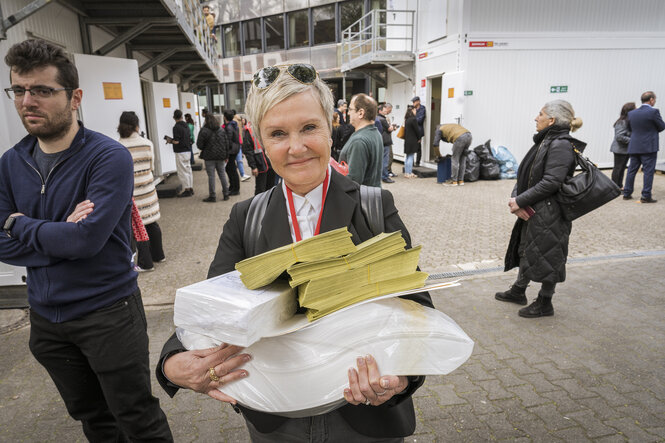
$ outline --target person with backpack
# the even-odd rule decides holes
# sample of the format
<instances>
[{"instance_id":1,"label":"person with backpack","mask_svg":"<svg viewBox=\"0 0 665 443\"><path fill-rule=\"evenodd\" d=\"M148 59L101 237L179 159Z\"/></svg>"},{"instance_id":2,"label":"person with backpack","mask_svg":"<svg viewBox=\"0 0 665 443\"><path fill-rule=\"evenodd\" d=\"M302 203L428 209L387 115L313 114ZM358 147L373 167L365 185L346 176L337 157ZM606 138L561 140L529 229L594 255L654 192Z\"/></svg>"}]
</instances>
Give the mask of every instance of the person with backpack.
<instances>
[{"instance_id":1,"label":"person with backpack","mask_svg":"<svg viewBox=\"0 0 665 443\"><path fill-rule=\"evenodd\" d=\"M259 194L275 186L276 182L276 176L274 171L271 166L270 162L261 146L255 138L251 124L244 115L242 116L243 130L243 143L242 148L245 156L251 169L252 174L255 178L255 195Z\"/></svg>"},{"instance_id":2,"label":"person with backpack","mask_svg":"<svg viewBox=\"0 0 665 443\"><path fill-rule=\"evenodd\" d=\"M352 234L352 239L356 245L375 236L373 226L379 212L383 232L401 232L409 249L411 245L410 235L399 216L390 191L361 186L329 167L333 100L331 91L311 65L295 64L265 67L256 73L247 99L246 110L257 140L264 147L273 167L283 180L281 185L235 205L224 227L215 256L208 272L209 278L233 271L237 261L337 228L346 227ZM329 412L313 417L291 418L246 408L217 388L244 377L253 376L241 367L251 357L242 353L240 347L225 345L204 351L186 351L174 334L164 346L157 368L157 379L171 397L181 388L191 389L232 405L244 416L252 441L303 441L311 435L316 437L307 441L334 441L393 441L413 434L416 426L412 395L424 382L424 376L400 376L381 374L375 360L370 356L358 358L357 366L346 373L349 385L344 389L345 402ZM373 214L362 209L363 190L379 195L380 203ZM429 293L421 292L404 297L428 307L433 307ZM276 387L288 392L288 387Z\"/></svg>"},{"instance_id":3,"label":"person with backpack","mask_svg":"<svg viewBox=\"0 0 665 443\"><path fill-rule=\"evenodd\" d=\"M205 202L216 202L216 194L215 171L216 171L222 185L223 200L228 200L230 191L224 172L229 155L229 141L226 132L220 127L219 120L212 114L207 114L204 124L199 133L197 139L197 146L201 152L199 156L205 163L205 167L208 178L209 196L202 201Z\"/></svg>"},{"instance_id":4,"label":"person with backpack","mask_svg":"<svg viewBox=\"0 0 665 443\"><path fill-rule=\"evenodd\" d=\"M228 160L225 169L229 179L229 196L239 195L240 185L240 179L236 162L236 157L240 151L241 147L239 130L237 122L234 119L234 112L227 110L223 112L225 126L224 124L224 129L227 135L229 142Z\"/></svg>"}]
</instances>

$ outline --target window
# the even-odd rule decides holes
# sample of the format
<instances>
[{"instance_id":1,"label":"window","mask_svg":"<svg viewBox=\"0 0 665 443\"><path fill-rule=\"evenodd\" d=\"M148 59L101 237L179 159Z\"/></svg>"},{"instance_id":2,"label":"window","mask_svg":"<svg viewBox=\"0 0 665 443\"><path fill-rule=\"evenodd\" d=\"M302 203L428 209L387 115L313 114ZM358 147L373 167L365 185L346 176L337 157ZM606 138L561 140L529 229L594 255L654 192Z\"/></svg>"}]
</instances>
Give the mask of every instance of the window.
<instances>
[{"instance_id":1,"label":"window","mask_svg":"<svg viewBox=\"0 0 665 443\"><path fill-rule=\"evenodd\" d=\"M216 26L213 32L215 36L214 43L218 58L219 57L223 57L222 42L222 27L220 26Z\"/></svg>"},{"instance_id":2,"label":"window","mask_svg":"<svg viewBox=\"0 0 665 443\"><path fill-rule=\"evenodd\" d=\"M234 24L225 25L223 28L224 42L224 57L231 57L240 55L240 23L232 23Z\"/></svg>"},{"instance_id":3,"label":"window","mask_svg":"<svg viewBox=\"0 0 665 443\"><path fill-rule=\"evenodd\" d=\"M244 108L245 100L244 90L244 86L242 82L235 83L230 83L226 84L226 89L228 101L228 109L234 110L238 113L242 113Z\"/></svg>"},{"instance_id":4,"label":"window","mask_svg":"<svg viewBox=\"0 0 665 443\"><path fill-rule=\"evenodd\" d=\"M350 26L362 17L363 7L363 0L351 0L344 2L340 3L340 31L344 30ZM353 31L357 32L361 29L358 28Z\"/></svg>"},{"instance_id":5,"label":"window","mask_svg":"<svg viewBox=\"0 0 665 443\"><path fill-rule=\"evenodd\" d=\"M245 47L245 54L253 54L262 52L261 29L260 19L255 19L249 21L243 22L243 35Z\"/></svg>"},{"instance_id":6,"label":"window","mask_svg":"<svg viewBox=\"0 0 665 443\"><path fill-rule=\"evenodd\" d=\"M335 4L314 8L312 10L314 34L313 36L315 44L331 43L336 41L335 34Z\"/></svg>"},{"instance_id":7,"label":"window","mask_svg":"<svg viewBox=\"0 0 665 443\"><path fill-rule=\"evenodd\" d=\"M309 46L309 19L307 10L302 10L288 13L288 24L289 48L294 48L306 46Z\"/></svg>"},{"instance_id":8,"label":"window","mask_svg":"<svg viewBox=\"0 0 665 443\"><path fill-rule=\"evenodd\" d=\"M284 49L284 20L282 14L264 18L265 33L266 39L266 46L265 51L268 52Z\"/></svg>"}]
</instances>

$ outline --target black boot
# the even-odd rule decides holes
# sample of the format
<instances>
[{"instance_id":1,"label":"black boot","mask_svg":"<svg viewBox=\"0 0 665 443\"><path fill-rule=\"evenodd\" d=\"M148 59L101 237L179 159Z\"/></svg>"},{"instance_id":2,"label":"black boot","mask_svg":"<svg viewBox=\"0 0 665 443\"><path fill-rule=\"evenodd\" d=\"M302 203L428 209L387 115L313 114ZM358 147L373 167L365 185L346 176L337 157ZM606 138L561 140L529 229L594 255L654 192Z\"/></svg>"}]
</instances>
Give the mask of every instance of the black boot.
<instances>
[{"instance_id":1,"label":"black boot","mask_svg":"<svg viewBox=\"0 0 665 443\"><path fill-rule=\"evenodd\" d=\"M514 285L513 284L508 291L500 292L495 293L495 299L506 302L510 302L522 305L527 305L527 298L525 294L526 288L522 288Z\"/></svg>"},{"instance_id":2,"label":"black boot","mask_svg":"<svg viewBox=\"0 0 665 443\"><path fill-rule=\"evenodd\" d=\"M551 302L551 297L545 297L539 294L535 301L527 307L520 309L518 313L520 317L530 318L534 318L548 316L552 316L554 313L553 306Z\"/></svg>"}]
</instances>

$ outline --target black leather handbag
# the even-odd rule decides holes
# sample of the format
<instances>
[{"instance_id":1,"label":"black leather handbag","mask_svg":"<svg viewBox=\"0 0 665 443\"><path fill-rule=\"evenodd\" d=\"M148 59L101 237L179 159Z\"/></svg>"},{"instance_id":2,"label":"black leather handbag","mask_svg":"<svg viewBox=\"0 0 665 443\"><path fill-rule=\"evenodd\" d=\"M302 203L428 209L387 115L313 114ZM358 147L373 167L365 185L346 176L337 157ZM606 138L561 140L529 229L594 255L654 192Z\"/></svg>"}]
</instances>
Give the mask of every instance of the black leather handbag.
<instances>
[{"instance_id":1,"label":"black leather handbag","mask_svg":"<svg viewBox=\"0 0 665 443\"><path fill-rule=\"evenodd\" d=\"M560 205L563 217L567 220L572 221L605 204L617 197L621 194L620 188L608 177L601 172L590 160L582 155L580 151L573 147L577 164L582 171L572 177L568 177L555 197Z\"/></svg>"}]
</instances>

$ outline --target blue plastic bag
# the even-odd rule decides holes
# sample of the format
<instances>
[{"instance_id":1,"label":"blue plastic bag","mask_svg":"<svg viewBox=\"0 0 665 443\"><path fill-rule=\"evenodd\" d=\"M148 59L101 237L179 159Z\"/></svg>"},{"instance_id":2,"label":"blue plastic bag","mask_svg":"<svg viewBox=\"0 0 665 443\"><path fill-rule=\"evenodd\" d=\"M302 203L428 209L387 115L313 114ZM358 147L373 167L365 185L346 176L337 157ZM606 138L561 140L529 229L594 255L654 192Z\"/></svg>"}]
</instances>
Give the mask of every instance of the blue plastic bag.
<instances>
[{"instance_id":1,"label":"blue plastic bag","mask_svg":"<svg viewBox=\"0 0 665 443\"><path fill-rule=\"evenodd\" d=\"M499 146L497 147L492 147L492 151L495 158L499 161L500 167L500 179L513 179L517 177L518 165L519 167L517 160L507 148L503 146Z\"/></svg>"}]
</instances>

